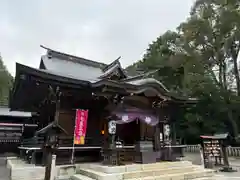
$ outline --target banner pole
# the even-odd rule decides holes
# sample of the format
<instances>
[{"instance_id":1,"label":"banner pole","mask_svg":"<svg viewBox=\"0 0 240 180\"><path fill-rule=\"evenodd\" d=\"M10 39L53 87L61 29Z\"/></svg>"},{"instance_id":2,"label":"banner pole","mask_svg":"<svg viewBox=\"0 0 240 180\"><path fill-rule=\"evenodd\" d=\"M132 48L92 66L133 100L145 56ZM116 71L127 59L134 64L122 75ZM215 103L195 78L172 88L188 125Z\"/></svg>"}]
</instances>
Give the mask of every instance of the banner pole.
<instances>
[{"instance_id":1,"label":"banner pole","mask_svg":"<svg viewBox=\"0 0 240 180\"><path fill-rule=\"evenodd\" d=\"M72 165L74 162L74 155L75 149L74 136L75 132L73 135L73 141L72 150L71 163Z\"/></svg>"},{"instance_id":2,"label":"banner pole","mask_svg":"<svg viewBox=\"0 0 240 180\"><path fill-rule=\"evenodd\" d=\"M75 141L75 137L76 123L77 115L77 111L76 109L76 114L74 127L73 134L73 138L72 151L71 160L71 164L75 163L74 162L74 158L75 146L74 139Z\"/></svg>"}]
</instances>

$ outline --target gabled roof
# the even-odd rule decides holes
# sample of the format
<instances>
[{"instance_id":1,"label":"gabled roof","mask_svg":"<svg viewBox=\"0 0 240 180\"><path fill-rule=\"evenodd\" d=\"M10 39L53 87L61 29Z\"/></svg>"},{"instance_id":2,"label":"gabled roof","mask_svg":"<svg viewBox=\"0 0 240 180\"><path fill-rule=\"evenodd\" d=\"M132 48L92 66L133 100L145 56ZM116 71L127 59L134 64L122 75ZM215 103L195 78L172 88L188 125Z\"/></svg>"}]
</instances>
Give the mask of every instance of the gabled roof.
<instances>
[{"instance_id":1,"label":"gabled roof","mask_svg":"<svg viewBox=\"0 0 240 180\"><path fill-rule=\"evenodd\" d=\"M161 87L161 88L167 92L169 92L169 91L161 82L156 80L157 79L151 78L143 78L139 79L134 79L130 81L124 81L124 82L135 85L139 85L150 84L154 84Z\"/></svg>"},{"instance_id":2,"label":"gabled roof","mask_svg":"<svg viewBox=\"0 0 240 180\"><path fill-rule=\"evenodd\" d=\"M0 116L16 117L32 117L32 113L30 112L15 111L10 111L10 109L5 107L0 107Z\"/></svg>"},{"instance_id":3,"label":"gabled roof","mask_svg":"<svg viewBox=\"0 0 240 180\"><path fill-rule=\"evenodd\" d=\"M38 82L43 83L65 87L73 88L80 91L86 91L90 94L93 92L106 93L117 92L124 95L139 94L144 94L147 96L157 96L165 100L172 100L176 102L186 102L190 100L192 102L190 99L182 98L171 95L169 91L162 85L162 83L152 78L150 78L128 79L127 81L123 81L107 79L97 79L93 81L92 79L87 79L87 75L83 77L78 75L78 77L64 74L60 72L56 72L45 69L37 69L26 66L17 63L16 70L16 76L12 93L11 96L14 98L11 98L10 105L11 110L22 110L35 111L40 102L45 98L46 92L46 88L41 90L42 93L37 96L31 97L28 96L29 92L34 91L34 92L38 91L40 87ZM27 82L32 79L32 80L37 82L32 84ZM33 105L33 100L34 102L34 108Z\"/></svg>"},{"instance_id":4,"label":"gabled roof","mask_svg":"<svg viewBox=\"0 0 240 180\"><path fill-rule=\"evenodd\" d=\"M104 73L100 76L101 80L103 78L111 78L111 75L116 75L120 77L120 79L126 79L128 77L121 65L121 63L119 61L120 57L114 61L110 64L106 66L103 70Z\"/></svg>"},{"instance_id":5,"label":"gabled roof","mask_svg":"<svg viewBox=\"0 0 240 180\"><path fill-rule=\"evenodd\" d=\"M85 58L79 57L72 55L60 52L46 47L41 45L40 47L41 47L47 50L47 55L50 57L54 57L60 60L65 60L80 64L85 64L83 65L91 66L97 68L103 69L103 68L108 65L107 64L91 60Z\"/></svg>"},{"instance_id":6,"label":"gabled roof","mask_svg":"<svg viewBox=\"0 0 240 180\"><path fill-rule=\"evenodd\" d=\"M62 75L75 77L77 78L79 77L85 79L91 79L92 81L96 81L99 79L109 78L113 75L117 75L121 78L119 79L127 78L127 76L122 68L120 63L119 61L120 57L108 65L106 64L71 55L59 52L42 46L40 46L47 50L47 54L42 56L39 68L41 69L45 69Z\"/></svg>"},{"instance_id":7,"label":"gabled roof","mask_svg":"<svg viewBox=\"0 0 240 180\"><path fill-rule=\"evenodd\" d=\"M132 77L127 76L119 61L120 57L108 65L63 53L44 47L47 51L47 54L42 56L39 69L33 68L17 63L16 68L16 75L11 97L10 102L10 108L14 110L23 110L20 108L26 107L31 105L32 101L24 98L30 98L25 95L33 89L37 90L40 87L29 87L28 92L26 92L26 86L21 86L25 83L28 83L28 80L24 79L23 76L30 77L37 82L40 81L49 84L66 87L69 87L77 89L89 89L89 93L94 90L105 92L117 92L129 95L130 94L144 94L147 96L158 96L163 99L169 100L173 100L177 102L188 101L192 102L197 100L183 98L172 95L166 87L159 81L153 78L147 78L150 73L140 75ZM40 99L42 97L36 97L36 99Z\"/></svg>"},{"instance_id":8,"label":"gabled roof","mask_svg":"<svg viewBox=\"0 0 240 180\"><path fill-rule=\"evenodd\" d=\"M199 136L204 139L217 139L222 140L226 139L230 136L229 133L224 133L220 134L216 134L208 136L204 135Z\"/></svg>"},{"instance_id":9,"label":"gabled roof","mask_svg":"<svg viewBox=\"0 0 240 180\"><path fill-rule=\"evenodd\" d=\"M42 71L53 74L65 77L69 77L69 78L85 80L92 82L93 82L97 81L99 76L101 76L102 72L103 71L99 68L93 68L95 67L80 64L65 60L60 60L55 57L53 57L49 58L48 55L44 55L41 59L45 67L45 69L39 69Z\"/></svg>"},{"instance_id":10,"label":"gabled roof","mask_svg":"<svg viewBox=\"0 0 240 180\"><path fill-rule=\"evenodd\" d=\"M58 133L62 133L67 134L67 131L66 133L65 129L62 128L59 124L54 121L52 122L46 126L35 133L35 135L44 134L49 131L53 130L53 129L57 130Z\"/></svg>"}]
</instances>

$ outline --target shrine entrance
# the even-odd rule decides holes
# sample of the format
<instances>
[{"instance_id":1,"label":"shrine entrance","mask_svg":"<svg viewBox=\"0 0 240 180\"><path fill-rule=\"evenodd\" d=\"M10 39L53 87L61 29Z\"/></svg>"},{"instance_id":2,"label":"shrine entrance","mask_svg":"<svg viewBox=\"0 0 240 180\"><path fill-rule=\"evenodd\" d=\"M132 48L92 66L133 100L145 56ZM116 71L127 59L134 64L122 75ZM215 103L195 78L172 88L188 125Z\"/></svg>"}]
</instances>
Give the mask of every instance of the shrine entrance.
<instances>
[{"instance_id":1,"label":"shrine entrance","mask_svg":"<svg viewBox=\"0 0 240 180\"><path fill-rule=\"evenodd\" d=\"M123 111L114 112L118 120L116 120L117 127L116 130L116 135L121 139L119 140L124 140L124 143L130 144L128 143L135 144L137 140L138 141L148 140L152 141L153 139L155 126L159 123L159 119L157 115L152 112L150 112L135 108L131 108L133 109L126 109Z\"/></svg>"},{"instance_id":2,"label":"shrine entrance","mask_svg":"<svg viewBox=\"0 0 240 180\"><path fill-rule=\"evenodd\" d=\"M116 131L116 135L117 141L119 141L123 143L125 145L134 145L140 138L140 125L138 121L138 120L127 123L121 124L117 124Z\"/></svg>"}]
</instances>

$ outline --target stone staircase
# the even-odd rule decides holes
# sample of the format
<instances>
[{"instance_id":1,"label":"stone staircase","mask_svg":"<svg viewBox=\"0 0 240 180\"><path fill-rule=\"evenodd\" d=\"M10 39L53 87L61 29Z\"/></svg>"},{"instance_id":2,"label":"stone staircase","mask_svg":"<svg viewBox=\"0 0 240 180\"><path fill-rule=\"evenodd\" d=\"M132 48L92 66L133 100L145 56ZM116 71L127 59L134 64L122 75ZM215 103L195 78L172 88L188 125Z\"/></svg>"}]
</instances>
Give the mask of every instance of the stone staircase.
<instances>
[{"instance_id":1,"label":"stone staircase","mask_svg":"<svg viewBox=\"0 0 240 180\"><path fill-rule=\"evenodd\" d=\"M126 180L124 179L131 180L186 180L203 178L206 179L210 179L214 176L215 172L212 170L202 168L204 167L194 165L188 161L180 161L178 162L163 162L151 164L135 164L123 166L116 166L112 167L108 166L104 166L99 164L83 164L76 168L76 174L71 177L71 180Z\"/></svg>"}]
</instances>

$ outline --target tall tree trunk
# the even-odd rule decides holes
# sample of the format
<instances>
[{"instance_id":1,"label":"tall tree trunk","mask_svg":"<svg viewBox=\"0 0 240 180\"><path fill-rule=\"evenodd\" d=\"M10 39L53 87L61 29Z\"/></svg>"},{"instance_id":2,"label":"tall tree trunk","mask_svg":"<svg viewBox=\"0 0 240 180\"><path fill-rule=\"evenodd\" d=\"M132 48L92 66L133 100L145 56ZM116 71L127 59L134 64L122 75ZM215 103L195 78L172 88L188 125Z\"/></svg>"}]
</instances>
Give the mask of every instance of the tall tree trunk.
<instances>
[{"instance_id":1,"label":"tall tree trunk","mask_svg":"<svg viewBox=\"0 0 240 180\"><path fill-rule=\"evenodd\" d=\"M235 58L234 60L233 58L234 70L234 74L236 82L237 91L237 95L240 96L240 78L238 69L238 65L237 58Z\"/></svg>"},{"instance_id":2,"label":"tall tree trunk","mask_svg":"<svg viewBox=\"0 0 240 180\"><path fill-rule=\"evenodd\" d=\"M219 69L219 75L218 73L219 82L221 86L222 88L223 86L223 75L222 77L223 73L223 69L222 60L219 60L219 58L217 54L217 58Z\"/></svg>"},{"instance_id":3,"label":"tall tree trunk","mask_svg":"<svg viewBox=\"0 0 240 180\"><path fill-rule=\"evenodd\" d=\"M223 70L222 75L223 73L223 86L226 90L227 88L227 79L226 75L227 71L227 67L226 62L221 63L223 64Z\"/></svg>"},{"instance_id":4,"label":"tall tree trunk","mask_svg":"<svg viewBox=\"0 0 240 180\"><path fill-rule=\"evenodd\" d=\"M230 107L230 103L229 99L226 89L223 89L223 87L221 83L219 82L218 81L213 71L210 70L209 73L212 75L213 79L217 85L221 88L222 93L224 93L223 95L225 103L225 106L227 106L228 124L229 123L232 129L231 133L235 139L238 135L238 127L237 123L234 118L232 110Z\"/></svg>"},{"instance_id":5,"label":"tall tree trunk","mask_svg":"<svg viewBox=\"0 0 240 180\"><path fill-rule=\"evenodd\" d=\"M231 135L236 139L238 136L238 127L237 123L234 119L232 110L228 108L228 117L231 127L232 125L231 129L232 127L232 131Z\"/></svg>"},{"instance_id":6,"label":"tall tree trunk","mask_svg":"<svg viewBox=\"0 0 240 180\"><path fill-rule=\"evenodd\" d=\"M237 91L237 95L240 96L240 77L238 69L238 56L240 48L240 45L237 45L239 46L235 49L236 48L232 48L232 54L233 66L234 64L233 70L236 82Z\"/></svg>"}]
</instances>

